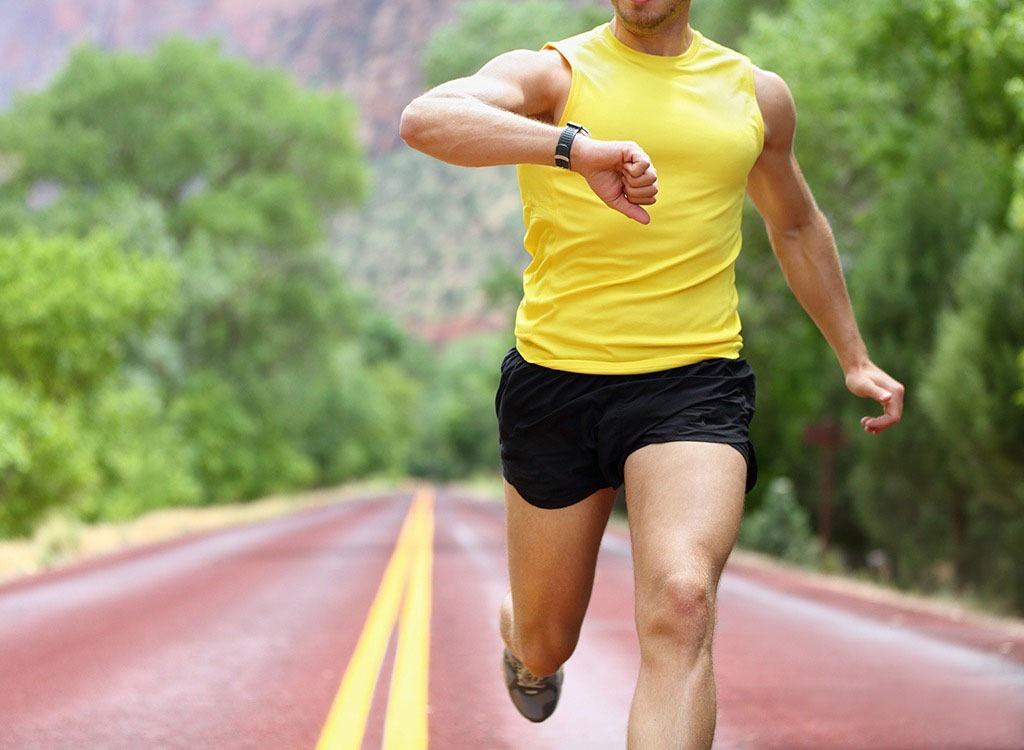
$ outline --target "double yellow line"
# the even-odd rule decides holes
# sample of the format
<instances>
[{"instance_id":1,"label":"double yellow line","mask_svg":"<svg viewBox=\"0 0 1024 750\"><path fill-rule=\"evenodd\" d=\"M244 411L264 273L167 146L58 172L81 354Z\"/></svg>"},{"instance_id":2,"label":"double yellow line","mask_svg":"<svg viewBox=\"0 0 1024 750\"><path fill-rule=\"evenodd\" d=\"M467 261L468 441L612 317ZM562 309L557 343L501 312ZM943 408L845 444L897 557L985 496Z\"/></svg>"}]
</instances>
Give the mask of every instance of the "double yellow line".
<instances>
[{"instance_id":1,"label":"double yellow line","mask_svg":"<svg viewBox=\"0 0 1024 750\"><path fill-rule=\"evenodd\" d=\"M427 706L428 692L432 564L434 525L434 496L432 490L422 489L416 493L404 522L395 548L317 745L317 750L360 750L376 685L396 620L398 625L398 639L387 705L382 750L418 750L428 748Z\"/></svg>"}]
</instances>

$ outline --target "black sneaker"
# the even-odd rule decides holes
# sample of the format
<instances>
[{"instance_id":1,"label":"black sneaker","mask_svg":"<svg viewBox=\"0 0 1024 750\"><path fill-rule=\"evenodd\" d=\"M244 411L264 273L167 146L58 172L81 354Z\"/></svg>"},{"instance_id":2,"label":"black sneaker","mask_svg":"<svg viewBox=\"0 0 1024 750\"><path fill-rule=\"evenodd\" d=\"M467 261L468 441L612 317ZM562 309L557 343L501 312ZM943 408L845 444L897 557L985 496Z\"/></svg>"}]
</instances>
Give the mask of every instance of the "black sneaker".
<instances>
[{"instance_id":1,"label":"black sneaker","mask_svg":"<svg viewBox=\"0 0 1024 750\"><path fill-rule=\"evenodd\" d=\"M546 677L537 677L528 670L523 663L506 648L504 652L503 664L506 683L512 702L522 715L533 722L542 722L551 716L558 704L564 672L561 668L553 675Z\"/></svg>"}]
</instances>

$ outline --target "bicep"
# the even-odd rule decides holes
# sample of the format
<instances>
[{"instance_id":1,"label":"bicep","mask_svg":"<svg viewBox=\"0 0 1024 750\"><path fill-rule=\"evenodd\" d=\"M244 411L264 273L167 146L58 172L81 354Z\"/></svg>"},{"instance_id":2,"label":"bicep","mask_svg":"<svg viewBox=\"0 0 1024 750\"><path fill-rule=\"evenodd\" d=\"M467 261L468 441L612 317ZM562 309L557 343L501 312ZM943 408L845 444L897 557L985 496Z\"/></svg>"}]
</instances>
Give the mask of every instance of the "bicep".
<instances>
[{"instance_id":1,"label":"bicep","mask_svg":"<svg viewBox=\"0 0 1024 750\"><path fill-rule=\"evenodd\" d=\"M748 192L758 210L772 231L785 231L798 228L811 222L818 211L810 190L803 176L793 150L796 120L795 106L791 93L783 80L774 74L756 70L755 83L758 102L765 125L765 141L763 149L748 178Z\"/></svg>"},{"instance_id":2,"label":"bicep","mask_svg":"<svg viewBox=\"0 0 1024 750\"><path fill-rule=\"evenodd\" d=\"M571 74L567 64L558 52L549 49L541 51L518 50L505 53L489 61L476 74L444 83L429 91L424 97L469 96L491 106L528 117L551 121L565 99Z\"/></svg>"}]
</instances>

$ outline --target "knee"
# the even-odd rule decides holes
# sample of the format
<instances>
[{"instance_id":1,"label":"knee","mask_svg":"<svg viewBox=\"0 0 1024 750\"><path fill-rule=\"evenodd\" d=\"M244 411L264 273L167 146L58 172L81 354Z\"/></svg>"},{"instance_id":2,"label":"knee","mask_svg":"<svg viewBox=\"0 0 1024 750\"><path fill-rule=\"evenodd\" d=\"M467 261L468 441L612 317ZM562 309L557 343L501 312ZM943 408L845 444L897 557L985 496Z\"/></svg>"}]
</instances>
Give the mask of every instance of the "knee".
<instances>
[{"instance_id":1,"label":"knee","mask_svg":"<svg viewBox=\"0 0 1024 750\"><path fill-rule=\"evenodd\" d=\"M666 641L686 650L710 647L713 634L715 617L715 587L709 576L703 571L668 573L643 588L637 602L637 629L642 649L655 641L661 649Z\"/></svg>"},{"instance_id":2,"label":"knee","mask_svg":"<svg viewBox=\"0 0 1024 750\"><path fill-rule=\"evenodd\" d=\"M532 673L539 676L545 676L553 674L569 659L576 647L579 636L579 629L550 622L545 622L521 628L517 627L517 634L518 645L521 652L518 656Z\"/></svg>"}]
</instances>

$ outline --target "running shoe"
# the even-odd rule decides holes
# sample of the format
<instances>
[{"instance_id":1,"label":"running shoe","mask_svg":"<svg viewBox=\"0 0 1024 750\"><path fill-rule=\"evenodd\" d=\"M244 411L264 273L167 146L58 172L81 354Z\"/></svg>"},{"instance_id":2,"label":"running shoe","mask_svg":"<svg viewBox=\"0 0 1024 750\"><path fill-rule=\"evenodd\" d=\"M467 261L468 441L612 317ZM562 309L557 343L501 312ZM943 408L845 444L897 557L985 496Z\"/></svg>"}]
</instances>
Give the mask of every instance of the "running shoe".
<instances>
[{"instance_id":1,"label":"running shoe","mask_svg":"<svg viewBox=\"0 0 1024 750\"><path fill-rule=\"evenodd\" d=\"M551 716L558 704L563 678L562 667L553 675L545 677L538 677L530 672L521 661L506 648L504 652L503 665L506 684L512 701L515 706L524 717L533 722L542 722Z\"/></svg>"}]
</instances>

